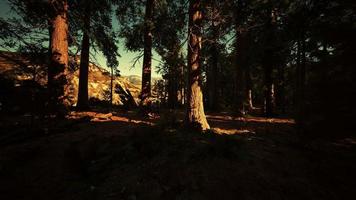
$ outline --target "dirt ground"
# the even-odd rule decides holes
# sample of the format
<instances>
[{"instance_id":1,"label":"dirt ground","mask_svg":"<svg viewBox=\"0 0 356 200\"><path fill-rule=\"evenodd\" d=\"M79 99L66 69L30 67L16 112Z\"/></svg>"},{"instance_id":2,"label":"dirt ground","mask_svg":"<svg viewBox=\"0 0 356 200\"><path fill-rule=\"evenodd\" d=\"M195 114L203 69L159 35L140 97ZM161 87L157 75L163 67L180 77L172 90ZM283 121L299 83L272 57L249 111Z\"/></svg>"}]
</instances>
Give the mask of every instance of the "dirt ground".
<instances>
[{"instance_id":1,"label":"dirt ground","mask_svg":"<svg viewBox=\"0 0 356 200\"><path fill-rule=\"evenodd\" d=\"M181 114L168 112L153 116L148 120L138 117L133 113L104 113L94 112L73 112L64 120L52 120L23 115L1 117L0 152L0 200L43 199L86 199L125 199L129 200L142 199L282 199L356 199L356 174L355 169L356 153L356 138L348 138L321 140L300 139L296 134L293 119L270 119L255 117L235 118L225 114L208 113L208 119L213 131L202 134L188 132L180 127Z\"/></svg>"}]
</instances>

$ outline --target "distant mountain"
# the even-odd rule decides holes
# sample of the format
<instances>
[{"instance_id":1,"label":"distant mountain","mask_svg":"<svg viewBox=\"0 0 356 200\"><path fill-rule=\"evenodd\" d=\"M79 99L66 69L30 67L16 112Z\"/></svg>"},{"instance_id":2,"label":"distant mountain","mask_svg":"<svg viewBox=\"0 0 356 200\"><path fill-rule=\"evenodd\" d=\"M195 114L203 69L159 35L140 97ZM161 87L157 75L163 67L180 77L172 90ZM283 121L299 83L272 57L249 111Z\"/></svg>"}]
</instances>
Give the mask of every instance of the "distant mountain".
<instances>
[{"instance_id":1,"label":"distant mountain","mask_svg":"<svg viewBox=\"0 0 356 200\"><path fill-rule=\"evenodd\" d=\"M122 76L127 79L130 83L139 87L141 87L141 83L142 79L141 76L135 75L132 75L128 76Z\"/></svg>"},{"instance_id":2,"label":"distant mountain","mask_svg":"<svg viewBox=\"0 0 356 200\"><path fill-rule=\"evenodd\" d=\"M0 52L0 76L4 78L14 80L16 86L20 86L25 81L34 81L46 88L47 78L47 71L44 63L46 63L42 56L36 56L11 52ZM103 68L94 64L89 64L89 77L88 82L89 98L94 98L100 100L107 100L110 89L110 73ZM69 82L68 87L70 96L70 100L74 106L77 100L78 87L79 83L79 59L71 59L71 70L69 70L68 78ZM131 76L127 77L115 77L114 82L114 86L120 85L124 89L130 91L130 92L137 102L138 100L141 86L141 78L138 76ZM118 105L122 104L121 100L118 94L113 94L113 103Z\"/></svg>"},{"instance_id":3,"label":"distant mountain","mask_svg":"<svg viewBox=\"0 0 356 200\"><path fill-rule=\"evenodd\" d=\"M122 76L127 79L130 83L139 87L141 87L141 84L142 80L141 76L135 75L131 75L127 76ZM158 77L157 77L153 77L151 78L152 84L158 80L163 79Z\"/></svg>"}]
</instances>

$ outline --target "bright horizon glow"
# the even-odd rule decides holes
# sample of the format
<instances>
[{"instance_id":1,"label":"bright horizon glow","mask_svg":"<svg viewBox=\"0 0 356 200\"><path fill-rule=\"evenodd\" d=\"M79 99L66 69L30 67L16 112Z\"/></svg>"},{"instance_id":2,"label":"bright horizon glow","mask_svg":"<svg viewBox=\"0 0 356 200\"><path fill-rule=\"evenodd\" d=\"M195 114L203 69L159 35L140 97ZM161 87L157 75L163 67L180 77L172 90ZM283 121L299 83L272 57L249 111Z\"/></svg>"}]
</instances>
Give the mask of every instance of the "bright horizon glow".
<instances>
[{"instance_id":1,"label":"bright horizon glow","mask_svg":"<svg viewBox=\"0 0 356 200\"><path fill-rule=\"evenodd\" d=\"M119 64L118 69L123 77L124 76L136 75L142 77L142 62L143 58L141 58L134 68L132 68L133 60L141 53L137 52L133 52L127 51L124 45L125 42L123 38L120 38L118 48L119 46L119 54L122 56L118 58ZM13 17L17 17L15 13L11 11L10 7L7 1L0 0L0 17L5 19ZM163 77L157 73L157 68L159 64L160 56L152 49L152 71L151 75L153 79L154 78ZM106 65L106 60L102 53L98 52L99 53L95 54L95 59L91 61L106 69L109 69ZM113 17L113 25L114 29L118 29L118 24L116 18L117 17ZM0 48L2 51L7 49Z\"/></svg>"},{"instance_id":2,"label":"bright horizon glow","mask_svg":"<svg viewBox=\"0 0 356 200\"><path fill-rule=\"evenodd\" d=\"M121 56L122 57L118 58L119 63L118 70L119 70L121 75L124 76L136 75L141 77L142 75L142 65L143 57L140 58L135 67L131 67L133 66L133 60L141 53L127 51L123 45L120 45L119 46L119 52ZM151 74L152 78L153 78L163 77L155 71L157 71L157 66L159 65L159 61L157 61L160 57L153 49L152 54L153 52L152 59L152 72ZM106 70L110 70L109 69L106 64L106 60L102 53L98 52L95 56L95 60L90 60L93 62L106 69ZM121 44L125 41L120 41Z\"/></svg>"}]
</instances>

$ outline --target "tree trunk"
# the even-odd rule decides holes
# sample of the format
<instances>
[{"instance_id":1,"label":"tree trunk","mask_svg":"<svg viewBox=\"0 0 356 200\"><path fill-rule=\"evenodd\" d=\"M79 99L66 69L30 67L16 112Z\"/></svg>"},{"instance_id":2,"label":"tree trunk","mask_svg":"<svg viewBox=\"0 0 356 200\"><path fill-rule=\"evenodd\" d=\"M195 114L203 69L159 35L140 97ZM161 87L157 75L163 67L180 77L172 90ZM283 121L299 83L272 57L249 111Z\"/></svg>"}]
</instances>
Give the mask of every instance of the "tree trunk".
<instances>
[{"instance_id":1,"label":"tree trunk","mask_svg":"<svg viewBox=\"0 0 356 200\"><path fill-rule=\"evenodd\" d=\"M216 111L219 109L219 105L218 88L218 75L219 77L218 68L218 61L219 53L216 45L215 43L212 47L211 54L212 52L211 69L209 83L209 89L208 87L209 95L209 106L211 110Z\"/></svg>"},{"instance_id":2,"label":"tree trunk","mask_svg":"<svg viewBox=\"0 0 356 200\"><path fill-rule=\"evenodd\" d=\"M272 45L267 45L267 46L264 53L264 68L265 96L265 116L268 117L272 117L274 113L274 93L273 78L272 74L273 70L274 58L273 60L274 55L273 51L275 50L270 46ZM268 32L267 35L267 44L273 40L274 36L274 28L276 21L276 14L274 10L271 10L271 15L266 27Z\"/></svg>"},{"instance_id":3,"label":"tree trunk","mask_svg":"<svg viewBox=\"0 0 356 200\"><path fill-rule=\"evenodd\" d=\"M278 69L278 78L276 86L276 105L278 109L279 109L282 114L284 114L286 113L285 106L286 108L285 101L285 73L284 66L279 66Z\"/></svg>"},{"instance_id":4,"label":"tree trunk","mask_svg":"<svg viewBox=\"0 0 356 200\"><path fill-rule=\"evenodd\" d=\"M111 71L110 82L110 106L114 105L113 104L113 95L114 87L113 83L114 77L114 69L115 68L111 67Z\"/></svg>"},{"instance_id":5,"label":"tree trunk","mask_svg":"<svg viewBox=\"0 0 356 200\"><path fill-rule=\"evenodd\" d=\"M185 103L185 92L186 84L185 84L186 82L185 75L184 71L185 67L184 63L179 63L179 78L180 76L179 83L180 98L179 100L180 106L184 105ZM184 56L180 55L180 58Z\"/></svg>"},{"instance_id":6,"label":"tree trunk","mask_svg":"<svg viewBox=\"0 0 356 200\"><path fill-rule=\"evenodd\" d=\"M54 1L49 1L50 7L53 8L52 14L49 20L50 30L50 64L48 70L48 80L49 102L49 110L51 113L61 115L65 113L70 103L68 99L68 94L69 90L66 88L67 82L68 58L68 26L67 15L68 5L66 0L58 0Z\"/></svg>"},{"instance_id":7,"label":"tree trunk","mask_svg":"<svg viewBox=\"0 0 356 200\"><path fill-rule=\"evenodd\" d=\"M174 109L177 107L178 101L178 91L177 80L177 76L176 69L173 69L177 67L174 65L170 66L169 67L169 72L168 77L169 75L168 86L168 106L170 109Z\"/></svg>"},{"instance_id":8,"label":"tree trunk","mask_svg":"<svg viewBox=\"0 0 356 200\"><path fill-rule=\"evenodd\" d=\"M245 73L246 81L246 90L245 88L246 95L245 93L246 97L246 101L248 106L248 110L251 111L253 110L253 101L252 88L252 84L251 75L250 66L248 65L246 65L246 71L245 69L246 75Z\"/></svg>"},{"instance_id":9,"label":"tree trunk","mask_svg":"<svg viewBox=\"0 0 356 200\"><path fill-rule=\"evenodd\" d=\"M151 75L152 53L152 20L153 14L154 0L147 0L146 3L145 20L144 41L144 54L143 63L142 78L141 99L141 106L148 106L148 101L151 95Z\"/></svg>"},{"instance_id":10,"label":"tree trunk","mask_svg":"<svg viewBox=\"0 0 356 200\"><path fill-rule=\"evenodd\" d=\"M271 63L267 63L265 66L265 113L266 117L271 117L273 116L274 106L273 99L275 98L273 97L274 91L273 85L272 70L273 70L272 67Z\"/></svg>"},{"instance_id":11,"label":"tree trunk","mask_svg":"<svg viewBox=\"0 0 356 200\"><path fill-rule=\"evenodd\" d=\"M213 6L213 12L211 22L211 27L213 34L211 50L211 60L210 69L208 73L209 77L208 78L208 98L209 108L214 111L217 111L219 108L218 85L219 75L218 71L219 57L218 43L219 35L219 28L217 24L216 23L215 18L216 6L214 1Z\"/></svg>"},{"instance_id":12,"label":"tree trunk","mask_svg":"<svg viewBox=\"0 0 356 200\"><path fill-rule=\"evenodd\" d=\"M85 11L84 24L83 34L82 45L80 62L79 81L78 97L77 108L81 110L84 110L89 108L88 97L88 81L89 63L90 41L89 35L90 31L90 4L89 1L87 7Z\"/></svg>"},{"instance_id":13,"label":"tree trunk","mask_svg":"<svg viewBox=\"0 0 356 200\"><path fill-rule=\"evenodd\" d=\"M188 55L188 97L186 117L186 124L189 128L198 129L203 131L211 128L208 123L204 112L203 97L201 86L201 82L200 78L201 74L200 55L201 48L202 42L201 29L202 25L202 21L201 0L190 0L189 11L189 32Z\"/></svg>"},{"instance_id":14,"label":"tree trunk","mask_svg":"<svg viewBox=\"0 0 356 200\"><path fill-rule=\"evenodd\" d=\"M305 126L303 118L304 118L305 112L305 107L304 103L305 99L305 91L306 71L306 65L305 44L305 34L306 33L302 32L300 38L297 43L297 71L297 90L296 94L297 104L297 116L296 120L298 125L298 132L300 133L304 130Z\"/></svg>"},{"instance_id":15,"label":"tree trunk","mask_svg":"<svg viewBox=\"0 0 356 200\"><path fill-rule=\"evenodd\" d=\"M243 116L245 113L244 103L245 99L245 77L246 53L245 55L246 47L246 31L242 30L238 24L236 24L236 29L237 35L236 44L236 62L235 60L236 66L235 76L236 84L236 97L235 104L236 114L239 116Z\"/></svg>"},{"instance_id":16,"label":"tree trunk","mask_svg":"<svg viewBox=\"0 0 356 200\"><path fill-rule=\"evenodd\" d=\"M171 49L172 54L170 58L168 58L169 69L168 74L168 106L170 109L174 109L177 107L178 103L178 92L179 88L178 87L179 83L178 81L180 76L179 67L180 67L178 61L177 63L179 56L179 44L174 44L172 50Z\"/></svg>"}]
</instances>

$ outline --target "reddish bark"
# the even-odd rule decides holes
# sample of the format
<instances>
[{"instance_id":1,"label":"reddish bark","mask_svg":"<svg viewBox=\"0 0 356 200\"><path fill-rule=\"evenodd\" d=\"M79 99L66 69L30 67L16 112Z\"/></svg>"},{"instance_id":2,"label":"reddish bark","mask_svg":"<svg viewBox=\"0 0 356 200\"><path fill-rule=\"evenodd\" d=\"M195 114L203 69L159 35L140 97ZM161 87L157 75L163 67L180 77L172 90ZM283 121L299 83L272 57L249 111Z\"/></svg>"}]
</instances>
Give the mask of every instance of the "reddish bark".
<instances>
[{"instance_id":1,"label":"reddish bark","mask_svg":"<svg viewBox=\"0 0 356 200\"><path fill-rule=\"evenodd\" d=\"M49 1L50 7L53 8L52 14L49 20L50 40L50 64L48 70L48 79L49 101L49 108L50 112L59 114L63 112L67 106L69 106L68 94L69 90L65 87L67 83L68 57L68 26L67 15L68 7L67 0L58 0L54 1Z\"/></svg>"},{"instance_id":2,"label":"reddish bark","mask_svg":"<svg viewBox=\"0 0 356 200\"><path fill-rule=\"evenodd\" d=\"M188 56L188 97L186 117L186 123L188 127L192 128L196 128L205 131L203 130L211 129L208 123L204 112L203 97L201 86L201 82L200 78L201 74L200 55L202 41L201 32L202 21L201 0L190 0L189 17L189 33Z\"/></svg>"}]
</instances>

